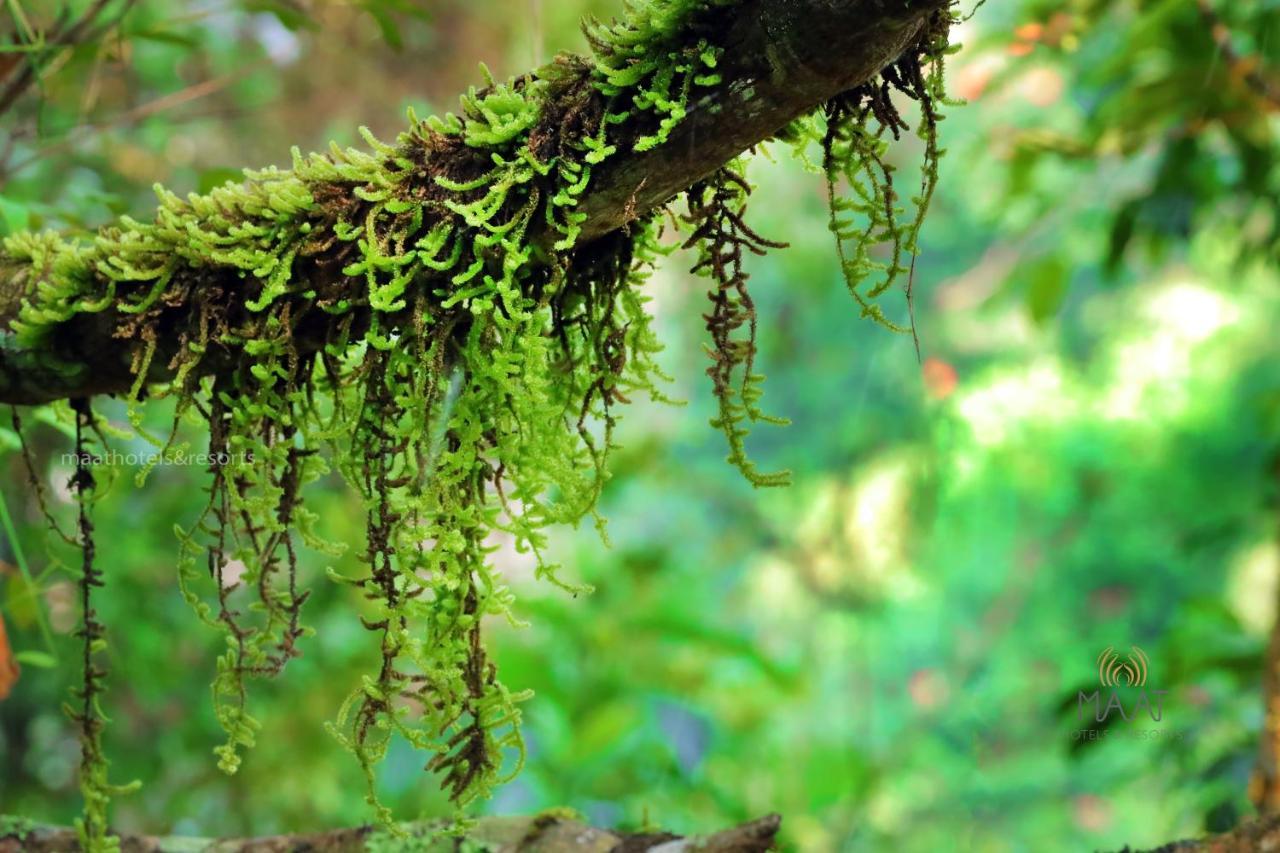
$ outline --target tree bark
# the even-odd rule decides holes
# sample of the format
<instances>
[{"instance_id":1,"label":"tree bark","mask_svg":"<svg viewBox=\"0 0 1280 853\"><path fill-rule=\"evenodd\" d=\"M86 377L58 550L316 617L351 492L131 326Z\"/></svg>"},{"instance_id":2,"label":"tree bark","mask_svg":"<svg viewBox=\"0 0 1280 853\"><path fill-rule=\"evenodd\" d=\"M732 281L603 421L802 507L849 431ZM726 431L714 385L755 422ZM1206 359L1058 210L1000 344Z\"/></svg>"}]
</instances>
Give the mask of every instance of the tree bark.
<instances>
[{"instance_id":1,"label":"tree bark","mask_svg":"<svg viewBox=\"0 0 1280 853\"><path fill-rule=\"evenodd\" d=\"M782 819L775 814L709 836L683 837L668 833L629 833L599 829L577 821L549 813L532 817L483 817L462 837L444 836L431 845L422 840L407 848L428 853L445 853L463 848L463 840L473 843L464 849L500 853L693 853L759 853L771 849ZM356 853L381 846L369 843L379 831L368 826L317 833L227 840L121 835L121 853L284 853L288 851L307 851L311 853ZM80 849L73 829L56 827L0 825L0 853L71 853ZM430 833L431 825L417 825L409 831L419 839Z\"/></svg>"},{"instance_id":2,"label":"tree bark","mask_svg":"<svg viewBox=\"0 0 1280 853\"><path fill-rule=\"evenodd\" d=\"M665 143L647 152L620 151L601 166L578 209L587 214L578 243L598 239L653 210L750 147L775 135L794 119L808 113L840 93L871 79L915 40L931 15L950 4L948 0L744 0L718 41L724 52L718 71L722 81L699 96ZM127 357L130 342L116 337L120 316L113 310L75 316L45 338L39 351L17 349L8 330L28 292L15 270L6 268L0 253L0 403L39 404L60 399L122 393L133 384ZM175 342L161 342L148 381L163 381Z\"/></svg>"},{"instance_id":3,"label":"tree bark","mask_svg":"<svg viewBox=\"0 0 1280 853\"><path fill-rule=\"evenodd\" d=\"M1280 582L1277 582L1275 612L1268 645L1263 664L1262 694L1263 724L1259 740L1258 758L1249 786L1250 799L1261 814L1270 815L1280 813ZM1272 462L1272 475L1280 481L1280 454Z\"/></svg>"},{"instance_id":4,"label":"tree bark","mask_svg":"<svg viewBox=\"0 0 1280 853\"><path fill-rule=\"evenodd\" d=\"M1280 850L1280 817L1271 817L1247 822L1229 832L1201 839L1176 841L1154 848L1139 850L1126 847L1119 853L1251 853Z\"/></svg>"}]
</instances>

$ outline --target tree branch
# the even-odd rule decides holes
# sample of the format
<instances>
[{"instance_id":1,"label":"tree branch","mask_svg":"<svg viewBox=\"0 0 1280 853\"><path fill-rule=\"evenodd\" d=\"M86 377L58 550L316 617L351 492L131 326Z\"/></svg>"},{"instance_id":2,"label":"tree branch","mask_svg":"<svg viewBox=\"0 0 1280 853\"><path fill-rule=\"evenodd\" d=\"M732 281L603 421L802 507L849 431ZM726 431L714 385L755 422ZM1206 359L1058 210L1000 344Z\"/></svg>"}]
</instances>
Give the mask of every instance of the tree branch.
<instances>
[{"instance_id":1,"label":"tree branch","mask_svg":"<svg viewBox=\"0 0 1280 853\"><path fill-rule=\"evenodd\" d=\"M780 825L780 816L770 815L713 835L683 838L669 833L627 833L603 830L549 813L533 817L483 817L460 839L447 838L432 846L411 846L413 850L450 851L462 849L461 841L471 841L475 848L501 853L521 853L525 851L544 853L640 853L659 849L664 853L758 853L771 849ZM359 853L371 848L389 849L370 842L377 832L368 826L320 833L219 840L123 835L121 847L127 853L159 853L200 850L204 853L276 853L305 850L315 853ZM10 819L0 820L0 853L48 853L79 850L74 829L29 825ZM409 828L415 836L426 827Z\"/></svg>"},{"instance_id":2,"label":"tree branch","mask_svg":"<svg viewBox=\"0 0 1280 853\"><path fill-rule=\"evenodd\" d=\"M1118 853L1251 853L1274 850L1280 847L1280 818L1269 817L1245 821L1231 831L1198 839L1181 840L1168 843L1156 848L1144 849L1126 847Z\"/></svg>"},{"instance_id":3,"label":"tree branch","mask_svg":"<svg viewBox=\"0 0 1280 853\"><path fill-rule=\"evenodd\" d=\"M915 41L930 16L949 5L949 0L746 0L732 12L731 24L713 37L724 50L718 71L722 82L701 91L666 142L646 152L620 151L599 168L578 208L586 214L578 245L615 231L666 202L752 146L773 136L796 118L814 110L833 97L874 77ZM39 404L59 399L126 392L133 383L129 356L136 342L121 336L121 316L113 309L75 315L44 336L38 350L18 348L9 329L32 285L0 254L0 403ZM147 381L164 381L177 341L160 340ZM204 372L215 370L217 364L200 365Z\"/></svg>"}]
</instances>

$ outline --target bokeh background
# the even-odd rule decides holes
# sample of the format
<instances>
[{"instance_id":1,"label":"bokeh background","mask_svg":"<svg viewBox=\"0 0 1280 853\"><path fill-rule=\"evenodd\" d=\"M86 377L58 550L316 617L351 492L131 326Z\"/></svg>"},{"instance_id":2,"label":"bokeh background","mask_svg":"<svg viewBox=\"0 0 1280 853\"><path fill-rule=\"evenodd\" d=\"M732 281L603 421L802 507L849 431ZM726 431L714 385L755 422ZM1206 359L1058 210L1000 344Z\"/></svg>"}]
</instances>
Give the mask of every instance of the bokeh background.
<instances>
[{"instance_id":1,"label":"bokeh background","mask_svg":"<svg viewBox=\"0 0 1280 853\"><path fill-rule=\"evenodd\" d=\"M721 435L713 430L700 316L706 291L678 253L650 281L679 408L637 401L627 413L605 501L612 547L588 528L559 531L554 550L596 593L575 599L533 580L529 565L508 549L501 554L529 628L491 627L490 638L506 683L537 692L526 708L529 765L482 810L506 814L566 805L603 824L702 832L778 810L789 850L1078 850L1154 844L1232 825L1252 812L1245 792L1262 722L1261 661L1275 614L1280 427L1277 117L1280 106L1280 4L1272 0L1008 0L987 4L957 30L950 89L970 104L948 110L942 179L915 276L922 363L909 340L860 321L838 275L819 179L785 154L752 162L754 226L791 246L753 263L768 408L793 423L753 433L750 450L764 469L792 468L792 488L754 491L725 462ZM40 84L0 119L0 233L26 227L93 228L121 214L147 217L155 181L181 192L212 188L245 167L288 163L290 145L358 144L360 124L392 139L411 104L421 114L450 109L484 63L503 77L583 46L577 20L621 11L613 0L111 0L94 35L69 51L40 48L37 36L92 5L82 0L8 0L0 25L17 47L0 52L0 71L37 56ZM208 687L220 641L197 624L176 589L174 526L197 516L202 472L164 466L139 489L126 469L96 511L109 590L99 598L113 644L108 740L114 778L145 783L113 808L119 829L212 836L316 829L366 821L359 770L322 729L374 651L319 553L303 558L315 592L306 613L317 634L278 683L259 684L251 701L265 728L237 777L218 773ZM10 429L0 429L0 489L8 520L0 537L0 613L23 670L0 709L0 811L65 824L78 812L76 735L59 707L76 679L74 554L46 530ZM1169 691L1159 739L1076 739L1075 691L1094 683L1098 651L1137 644L1149 654L1152 685ZM415 753L394 748L382 771L384 795L404 818L445 814L447 805ZM66 423L55 412L23 413L54 513L69 516ZM309 496L331 538L359 545L353 499L332 483ZM909 187L921 150L912 138L892 152Z\"/></svg>"}]
</instances>

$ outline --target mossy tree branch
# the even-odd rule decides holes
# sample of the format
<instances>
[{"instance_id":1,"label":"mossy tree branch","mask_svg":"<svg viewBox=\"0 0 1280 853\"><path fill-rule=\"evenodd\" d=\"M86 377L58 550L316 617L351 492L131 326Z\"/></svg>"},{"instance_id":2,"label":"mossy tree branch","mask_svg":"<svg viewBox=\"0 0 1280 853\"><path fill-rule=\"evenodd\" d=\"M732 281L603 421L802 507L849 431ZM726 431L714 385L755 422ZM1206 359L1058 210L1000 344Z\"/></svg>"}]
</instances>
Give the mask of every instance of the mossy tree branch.
<instances>
[{"instance_id":1,"label":"mossy tree branch","mask_svg":"<svg viewBox=\"0 0 1280 853\"><path fill-rule=\"evenodd\" d=\"M722 50L718 84L701 90L665 143L647 151L620 151L596 173L578 209L586 215L575 241L578 246L606 237L707 177L743 151L781 131L789 122L872 78L917 38L931 15L949 4L944 0L748 0L725 11L726 26L709 37ZM135 342L121 336L122 318L115 309L74 315L44 336L39 347L18 346L9 328L34 285L0 254L0 403L35 405L62 399L127 392L134 383L130 358ZM146 380L156 382L170 378L169 364L178 342L160 338ZM197 291L210 271L188 268L176 274L190 278ZM200 366L199 373L215 372L218 360L209 357ZM637 137L652 128L624 126L623 131Z\"/></svg>"},{"instance_id":2,"label":"mossy tree branch","mask_svg":"<svg viewBox=\"0 0 1280 853\"><path fill-rule=\"evenodd\" d=\"M738 155L769 138L819 147L842 276L862 315L896 331L876 300L898 283L908 296L919 230L938 178L938 124L956 0L646 0L627 5L621 21L584 25L591 56L563 56L531 73L464 94L461 114L410 121L392 146L361 129L369 148L292 155L292 170L271 167L198 196L161 191L152 222L123 218L92 236L21 232L5 238L0 251L0 403L37 404L70 397L82 425L96 430L88 397L124 392L131 422L141 427L140 397L178 397L170 438L150 437L157 447L171 447L182 417L200 415L209 426L210 500L190 527L179 527L178 584L200 621L228 638L213 681L214 709L227 740L215 749L220 769L233 774L261 727L248 707L247 680L280 675L305 635L298 545L337 555L346 545L318 538L301 503L305 486L336 467L363 502L366 537L357 574L327 573L370 603L358 618L377 645L377 666L361 676L327 728L364 770L367 802L390 832L395 817L378 798L376 769L396 735L432 756L425 766L461 810L518 774L525 756L520 707L532 694L503 684L482 640L484 616L519 620L488 541L500 531L536 561L535 576L577 593L546 555L547 527L597 517L619 406L638 394L665 399L645 279L672 244L658 239L669 224L698 255L693 269L709 280L710 376L731 461L754 486L783 485L788 473L757 471L743 445L753 423L781 424L760 407L762 377L753 369L757 325L743 258L779 245L743 220L750 191ZM85 811L77 832L92 853L118 849L106 829L110 796L126 789L109 781L96 719L80 713ZM919 188L907 199L897 190L886 151L909 127L893 101L894 92L920 105L915 132L924 143ZM82 622L87 643L82 696L97 694L92 610L86 595ZM84 589L98 585L86 524ZM230 582L223 570L238 560L246 569ZM666 206L683 196L683 216Z\"/></svg>"},{"instance_id":3,"label":"mossy tree branch","mask_svg":"<svg viewBox=\"0 0 1280 853\"><path fill-rule=\"evenodd\" d=\"M370 826L317 833L242 839L213 840L126 835L121 837L121 849L133 853L158 853L199 850L208 853L277 853L281 851L307 850L316 853L362 853L366 851L413 849L425 853L453 851L461 849L499 853L638 853L659 849L667 853L696 850L705 853L760 853L771 848L781 820L774 814L711 835L685 838L666 832L631 833L598 829L575 820L548 813L532 817L493 817L480 819L463 837L441 837L434 845L421 838L418 831L430 829L425 825L411 829L415 841L398 845L387 841L384 834ZM72 829L32 825L18 820L8 827L0 819L0 853L23 851L30 853L79 850L75 833Z\"/></svg>"}]
</instances>

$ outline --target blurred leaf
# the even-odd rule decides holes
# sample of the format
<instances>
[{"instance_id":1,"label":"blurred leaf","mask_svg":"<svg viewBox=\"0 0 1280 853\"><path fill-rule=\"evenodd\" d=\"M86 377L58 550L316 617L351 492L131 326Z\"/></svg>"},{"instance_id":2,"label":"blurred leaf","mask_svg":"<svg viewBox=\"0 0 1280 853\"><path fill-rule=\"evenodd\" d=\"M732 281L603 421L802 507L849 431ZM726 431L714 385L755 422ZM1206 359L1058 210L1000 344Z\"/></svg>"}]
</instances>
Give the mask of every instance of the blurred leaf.
<instances>
[{"instance_id":1,"label":"blurred leaf","mask_svg":"<svg viewBox=\"0 0 1280 853\"><path fill-rule=\"evenodd\" d=\"M294 0L251 0L244 5L247 10L272 14L288 29L292 31L303 29L315 29L318 25L306 9Z\"/></svg>"},{"instance_id":2,"label":"blurred leaf","mask_svg":"<svg viewBox=\"0 0 1280 853\"><path fill-rule=\"evenodd\" d=\"M198 180L198 192L204 195L229 182L238 183L244 181L244 173L240 170L223 167L216 167L201 171Z\"/></svg>"},{"instance_id":3,"label":"blurred leaf","mask_svg":"<svg viewBox=\"0 0 1280 853\"><path fill-rule=\"evenodd\" d=\"M394 50L399 51L403 49L404 44L398 24L389 12L375 4L369 4L366 9L376 22L386 43Z\"/></svg>"},{"instance_id":4,"label":"blurred leaf","mask_svg":"<svg viewBox=\"0 0 1280 853\"><path fill-rule=\"evenodd\" d=\"M7 235L25 229L29 227L29 214L27 206L11 199L0 196L0 233Z\"/></svg>"},{"instance_id":5,"label":"blurred leaf","mask_svg":"<svg viewBox=\"0 0 1280 853\"><path fill-rule=\"evenodd\" d=\"M1033 264L1027 272L1029 278L1026 302L1028 310L1033 320L1039 325L1044 326L1055 317L1066 295L1069 278L1069 270L1066 263L1059 257L1055 255L1041 259Z\"/></svg>"},{"instance_id":6,"label":"blurred leaf","mask_svg":"<svg viewBox=\"0 0 1280 853\"><path fill-rule=\"evenodd\" d=\"M627 701L619 700L605 703L594 708L579 724L571 741L571 752L577 758L570 761L597 757L613 746L628 732L638 727L641 721L641 714L634 700Z\"/></svg>"},{"instance_id":7,"label":"blurred leaf","mask_svg":"<svg viewBox=\"0 0 1280 853\"><path fill-rule=\"evenodd\" d=\"M124 34L129 38L173 45L193 50L200 48L200 41L194 36L176 31L157 28L148 28L139 30L130 31Z\"/></svg>"},{"instance_id":8,"label":"blurred leaf","mask_svg":"<svg viewBox=\"0 0 1280 853\"><path fill-rule=\"evenodd\" d=\"M794 686L799 678L799 672L797 668L779 663L771 659L750 639L732 631L712 624L688 621L671 614L654 613L641 616L634 620L629 627L633 630L652 632L665 640L700 645L719 654L730 654L752 663L779 686Z\"/></svg>"},{"instance_id":9,"label":"blurred leaf","mask_svg":"<svg viewBox=\"0 0 1280 853\"><path fill-rule=\"evenodd\" d=\"M6 608L13 620L14 624L21 628L26 628L35 623L39 616L39 604L35 587L27 579L24 575L14 572L8 576L6 584Z\"/></svg>"},{"instance_id":10,"label":"blurred leaf","mask_svg":"<svg viewBox=\"0 0 1280 853\"><path fill-rule=\"evenodd\" d=\"M16 653L13 659L20 663L43 669L51 669L56 667L58 662L56 657L49 653L35 650L29 650Z\"/></svg>"},{"instance_id":11,"label":"blurred leaf","mask_svg":"<svg viewBox=\"0 0 1280 853\"><path fill-rule=\"evenodd\" d=\"M1109 275L1114 275L1120 269L1126 250L1134 237L1140 205L1135 201L1131 200L1121 206L1114 217L1108 237L1107 253L1104 262L1105 268Z\"/></svg>"}]
</instances>

